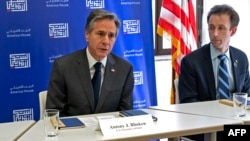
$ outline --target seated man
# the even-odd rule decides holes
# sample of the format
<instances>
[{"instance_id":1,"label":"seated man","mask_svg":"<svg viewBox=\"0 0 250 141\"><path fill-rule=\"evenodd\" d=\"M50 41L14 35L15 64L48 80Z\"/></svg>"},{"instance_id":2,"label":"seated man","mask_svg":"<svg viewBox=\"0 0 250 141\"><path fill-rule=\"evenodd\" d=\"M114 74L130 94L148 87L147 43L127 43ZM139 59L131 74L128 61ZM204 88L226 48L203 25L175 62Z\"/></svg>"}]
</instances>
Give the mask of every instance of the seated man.
<instances>
[{"instance_id":1,"label":"seated man","mask_svg":"<svg viewBox=\"0 0 250 141\"><path fill-rule=\"evenodd\" d=\"M133 109L133 90L134 86L133 67L129 62L111 53L112 49L119 31L120 23L116 15L105 10L95 9L88 16L85 28L85 38L88 44L86 48L75 52L57 59L54 62L49 82L47 99L46 104L46 109L60 109L60 116L70 116L117 111ZM100 72L98 83L92 83L95 72ZM100 64L99 71L95 64ZM92 89L95 85L96 89Z\"/></svg>"},{"instance_id":2,"label":"seated man","mask_svg":"<svg viewBox=\"0 0 250 141\"><path fill-rule=\"evenodd\" d=\"M178 86L180 103L194 102L221 99L230 99L233 92L245 92L250 94L250 88L249 65L248 58L244 52L236 48L229 45L231 37L236 33L239 22L239 15L231 6L223 4L224 5L216 5L212 7L208 14L207 18L208 28L210 43L209 43L194 51L184 57L181 62L181 67ZM192 138L198 141L203 141L203 137L199 136L199 138ZM217 57L222 55L225 60L221 63L221 57ZM219 137L222 137L220 132L218 133ZM218 75L222 72L222 75Z\"/></svg>"}]
</instances>

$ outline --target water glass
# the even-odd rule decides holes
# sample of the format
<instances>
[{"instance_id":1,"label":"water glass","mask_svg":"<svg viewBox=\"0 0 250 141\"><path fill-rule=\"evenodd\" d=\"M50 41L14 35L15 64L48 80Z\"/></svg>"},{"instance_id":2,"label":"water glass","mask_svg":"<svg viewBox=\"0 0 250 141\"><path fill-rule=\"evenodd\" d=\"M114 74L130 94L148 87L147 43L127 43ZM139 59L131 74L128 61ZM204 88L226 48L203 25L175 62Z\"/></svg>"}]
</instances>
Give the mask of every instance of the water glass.
<instances>
[{"instance_id":1,"label":"water glass","mask_svg":"<svg viewBox=\"0 0 250 141\"><path fill-rule=\"evenodd\" d=\"M233 104L234 112L236 117L242 117L246 115L246 111L245 110L246 107L248 94L247 93L239 92L235 92L237 93L233 93Z\"/></svg>"},{"instance_id":2,"label":"water glass","mask_svg":"<svg viewBox=\"0 0 250 141\"><path fill-rule=\"evenodd\" d=\"M57 136L58 132L59 115L59 110L55 109L45 109L44 114L44 119L45 135L48 137L53 137Z\"/></svg>"}]
</instances>

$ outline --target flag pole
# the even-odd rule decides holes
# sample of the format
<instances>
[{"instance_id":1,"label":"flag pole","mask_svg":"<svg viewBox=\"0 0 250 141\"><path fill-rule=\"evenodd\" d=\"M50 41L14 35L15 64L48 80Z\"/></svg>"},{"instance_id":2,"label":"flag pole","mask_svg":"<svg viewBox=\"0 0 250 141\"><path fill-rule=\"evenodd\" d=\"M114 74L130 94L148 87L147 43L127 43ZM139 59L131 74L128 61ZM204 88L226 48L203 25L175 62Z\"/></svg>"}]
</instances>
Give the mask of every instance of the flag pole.
<instances>
[{"instance_id":1,"label":"flag pole","mask_svg":"<svg viewBox=\"0 0 250 141\"><path fill-rule=\"evenodd\" d=\"M175 89L175 82L174 84L175 76L176 74L174 73L176 73L174 68L172 66L172 84L171 88L172 86L171 91L170 100L170 104L175 104L175 97L176 99L175 94L176 90Z\"/></svg>"}]
</instances>

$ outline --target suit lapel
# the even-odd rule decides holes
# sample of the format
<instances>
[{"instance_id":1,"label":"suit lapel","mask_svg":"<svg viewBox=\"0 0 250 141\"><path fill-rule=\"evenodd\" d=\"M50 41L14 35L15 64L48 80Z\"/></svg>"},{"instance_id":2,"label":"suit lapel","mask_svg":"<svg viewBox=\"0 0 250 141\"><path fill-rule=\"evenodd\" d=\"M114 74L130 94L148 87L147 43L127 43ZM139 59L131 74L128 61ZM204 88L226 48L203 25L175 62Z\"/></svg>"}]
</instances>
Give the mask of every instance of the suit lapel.
<instances>
[{"instance_id":1,"label":"suit lapel","mask_svg":"<svg viewBox=\"0 0 250 141\"><path fill-rule=\"evenodd\" d=\"M240 74L238 67L238 63L239 59L237 58L237 54L235 54L235 53L231 47L229 47L230 51L231 62L232 64L231 63L232 67L233 75L234 82L235 90L238 90L238 87L237 87L239 83L239 79L235 79L238 78L235 76L240 76L239 72Z\"/></svg>"},{"instance_id":2,"label":"suit lapel","mask_svg":"<svg viewBox=\"0 0 250 141\"><path fill-rule=\"evenodd\" d=\"M94 96L93 91L92 84L88 82L91 82L91 79L89 67L85 67L85 66L89 66L87 57L86 53L86 49L84 49L83 52L83 54L77 58L76 58L78 63L77 70L76 68L77 72L77 73L81 83L82 83L82 85L84 93L86 93L87 99L91 106L91 111L94 112L95 108L94 100Z\"/></svg>"},{"instance_id":3,"label":"suit lapel","mask_svg":"<svg viewBox=\"0 0 250 141\"><path fill-rule=\"evenodd\" d=\"M113 59L112 55L108 55L107 62L106 64L104 77L103 82L101 87L101 91L99 99L95 112L99 112L104 103L104 102L107 97L108 92L106 91L110 89L109 87L112 85L112 81L113 81L116 75L116 71L117 71L116 67L115 63L116 64L114 59Z\"/></svg>"},{"instance_id":4,"label":"suit lapel","mask_svg":"<svg viewBox=\"0 0 250 141\"><path fill-rule=\"evenodd\" d=\"M205 70L205 75L207 80L208 80L207 84L209 85L210 91L210 92L212 99L216 99L216 93L215 80L213 71L210 70L213 70L212 62L211 60L210 49L210 45L208 44L204 50L204 52L207 52L202 54L204 55L204 58L203 65L205 69L204 72ZM207 53L208 51L210 53Z\"/></svg>"}]
</instances>

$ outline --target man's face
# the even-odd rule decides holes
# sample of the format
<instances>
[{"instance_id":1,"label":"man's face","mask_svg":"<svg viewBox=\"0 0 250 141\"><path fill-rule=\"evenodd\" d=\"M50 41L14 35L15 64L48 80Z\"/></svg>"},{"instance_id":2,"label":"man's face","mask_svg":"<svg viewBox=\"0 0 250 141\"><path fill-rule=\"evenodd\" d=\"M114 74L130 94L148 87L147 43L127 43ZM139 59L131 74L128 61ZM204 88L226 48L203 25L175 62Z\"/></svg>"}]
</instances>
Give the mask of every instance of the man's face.
<instances>
[{"instance_id":1,"label":"man's face","mask_svg":"<svg viewBox=\"0 0 250 141\"><path fill-rule=\"evenodd\" d=\"M237 27L230 28L231 24L229 15L225 14L222 14L218 15L211 15L211 16L208 22L208 28L210 40L213 46L219 51L223 53L228 49L231 36L233 36L236 31Z\"/></svg>"},{"instance_id":2,"label":"man's face","mask_svg":"<svg viewBox=\"0 0 250 141\"><path fill-rule=\"evenodd\" d=\"M88 43L88 46L90 54L98 61L101 60L108 55L111 51L115 42L116 38L117 29L115 24L114 21L107 19L100 19L102 20L98 20L95 22L93 30L90 32L85 32L85 36Z\"/></svg>"}]
</instances>

